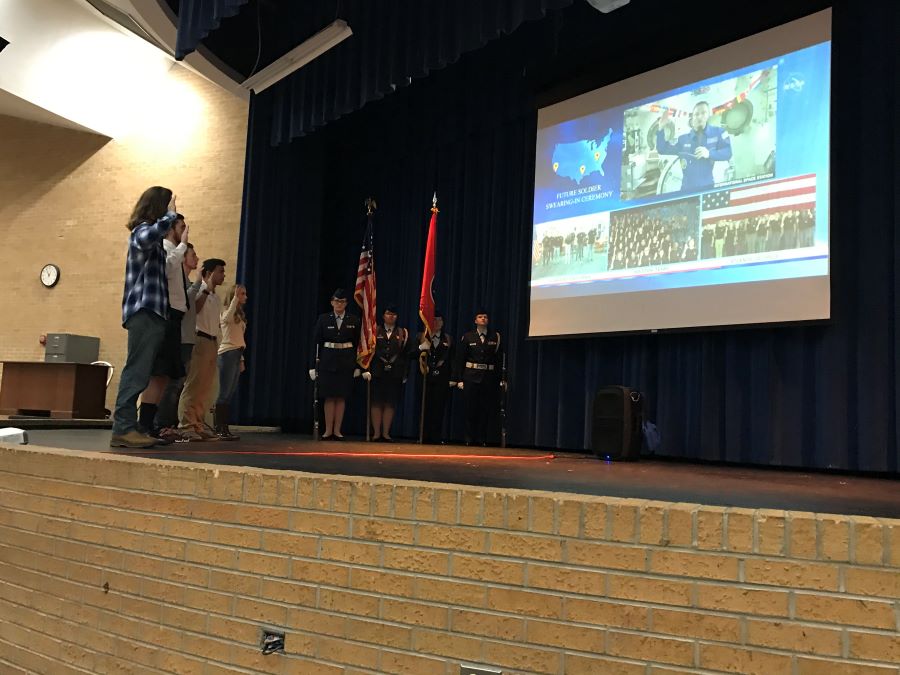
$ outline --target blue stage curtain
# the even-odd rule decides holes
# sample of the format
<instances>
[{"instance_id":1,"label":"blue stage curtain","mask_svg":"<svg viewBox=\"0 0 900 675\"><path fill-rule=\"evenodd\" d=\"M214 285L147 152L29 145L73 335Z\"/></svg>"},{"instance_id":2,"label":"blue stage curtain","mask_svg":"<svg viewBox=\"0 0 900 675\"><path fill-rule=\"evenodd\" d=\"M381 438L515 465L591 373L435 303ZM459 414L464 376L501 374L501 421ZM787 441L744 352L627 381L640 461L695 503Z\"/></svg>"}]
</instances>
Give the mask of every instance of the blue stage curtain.
<instances>
[{"instance_id":1,"label":"blue stage curtain","mask_svg":"<svg viewBox=\"0 0 900 675\"><path fill-rule=\"evenodd\" d=\"M303 136L326 124L406 86L412 81L457 61L461 55L479 48L496 38L514 31L524 22L542 18L548 10L570 5L574 0L342 0L334 9L325 3L311 9L299 3L288 11L285 21L296 24L295 45L338 18L346 20L353 32L352 36L285 79L260 94L269 104L274 115L271 138L275 144Z\"/></svg>"},{"instance_id":2,"label":"blue stage curtain","mask_svg":"<svg viewBox=\"0 0 900 675\"><path fill-rule=\"evenodd\" d=\"M218 27L223 19L236 15L242 6L247 4L248 0L180 0L176 40L176 60L182 60L189 54L195 50L202 40Z\"/></svg>"},{"instance_id":3,"label":"blue stage curtain","mask_svg":"<svg viewBox=\"0 0 900 675\"><path fill-rule=\"evenodd\" d=\"M590 447L590 399L601 384L628 384L646 393L648 417L660 427L663 456L777 466L898 472L898 322L900 318L900 240L896 233L900 203L900 107L895 86L900 70L900 3L837 3L834 8L832 126L832 320L825 323L526 341L536 112L534 92L552 86L584 91L799 16L774 0L752 17L717 34L676 13L649 24L640 44L653 45L630 60L602 60L636 43L627 29L635 15L598 15L581 3L528 25L393 95L291 144L272 148L267 141L290 114L276 97L253 99L239 268L253 298L248 372L242 381L241 419L248 422L282 423L289 429L308 431L311 424L308 344L316 314L328 308L327 299L334 286L352 287L364 222L364 197L378 198L375 247L379 299L400 305L400 322L413 330L432 190L437 190L440 209L436 295L455 337L470 327L473 307L485 302L508 350L511 385L508 412L509 443L571 449ZM418 428L418 391L408 385L395 422L395 436L416 437ZM347 432L363 433L364 390L360 386L349 403ZM450 410L452 438L462 438L462 401L456 393Z\"/></svg>"}]
</instances>

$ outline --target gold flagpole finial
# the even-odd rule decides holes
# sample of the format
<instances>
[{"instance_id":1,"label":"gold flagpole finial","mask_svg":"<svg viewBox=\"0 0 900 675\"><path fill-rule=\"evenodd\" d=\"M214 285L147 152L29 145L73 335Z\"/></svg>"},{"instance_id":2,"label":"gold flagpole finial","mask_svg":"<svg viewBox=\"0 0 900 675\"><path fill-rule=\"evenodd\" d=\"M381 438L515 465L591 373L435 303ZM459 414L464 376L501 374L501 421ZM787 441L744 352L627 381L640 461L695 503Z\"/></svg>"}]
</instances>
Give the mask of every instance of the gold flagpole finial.
<instances>
[{"instance_id":1,"label":"gold flagpole finial","mask_svg":"<svg viewBox=\"0 0 900 675\"><path fill-rule=\"evenodd\" d=\"M437 201L436 190L433 194L432 207L432 212L436 212L438 211L437 206Z\"/></svg>"}]
</instances>

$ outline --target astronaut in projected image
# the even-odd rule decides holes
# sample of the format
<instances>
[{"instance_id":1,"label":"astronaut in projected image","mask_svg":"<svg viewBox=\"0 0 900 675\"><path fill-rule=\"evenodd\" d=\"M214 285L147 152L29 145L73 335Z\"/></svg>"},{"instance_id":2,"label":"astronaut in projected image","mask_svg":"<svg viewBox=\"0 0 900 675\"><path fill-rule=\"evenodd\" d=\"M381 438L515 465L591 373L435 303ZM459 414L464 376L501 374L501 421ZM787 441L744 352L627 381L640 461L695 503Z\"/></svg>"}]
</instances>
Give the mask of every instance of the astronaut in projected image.
<instances>
[{"instance_id":1,"label":"astronaut in projected image","mask_svg":"<svg viewBox=\"0 0 900 675\"><path fill-rule=\"evenodd\" d=\"M667 109L658 122L656 145L659 154L676 155L679 159L683 175L681 189L685 191L696 191L714 187L713 169L715 161L728 161L732 158L731 138L726 130L708 123L710 115L710 107L708 102L700 101L693 107L690 118L690 131L678 137L673 144L667 138L667 130L675 129Z\"/></svg>"}]
</instances>

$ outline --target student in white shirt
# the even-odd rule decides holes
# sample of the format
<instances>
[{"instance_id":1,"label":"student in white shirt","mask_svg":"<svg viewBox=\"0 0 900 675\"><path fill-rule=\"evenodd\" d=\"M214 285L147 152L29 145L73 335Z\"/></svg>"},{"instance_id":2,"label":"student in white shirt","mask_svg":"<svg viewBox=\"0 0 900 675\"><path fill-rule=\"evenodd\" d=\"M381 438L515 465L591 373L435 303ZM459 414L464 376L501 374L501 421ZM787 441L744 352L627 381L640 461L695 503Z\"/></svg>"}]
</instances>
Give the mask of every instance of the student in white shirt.
<instances>
[{"instance_id":1,"label":"student in white shirt","mask_svg":"<svg viewBox=\"0 0 900 675\"><path fill-rule=\"evenodd\" d=\"M225 262L220 259L208 259L203 262L201 270L202 283L196 301L196 331L197 341L193 349L189 370L179 406L182 415L179 427L187 438L192 441L207 440L219 440L219 436L204 423L205 412L209 405L216 372L216 361L219 341L221 337L219 318L221 311L221 303L215 292L216 288L223 283L225 276Z\"/></svg>"},{"instance_id":2,"label":"student in white shirt","mask_svg":"<svg viewBox=\"0 0 900 675\"><path fill-rule=\"evenodd\" d=\"M246 321L245 306L248 296L244 285L236 284L228 292L225 300L226 310L221 314L220 321L222 340L218 350L219 395L216 403L214 415L216 433L224 440L239 440L239 436L231 433L228 423L230 402L237 387L240 374L246 369L244 360Z\"/></svg>"},{"instance_id":3,"label":"student in white shirt","mask_svg":"<svg viewBox=\"0 0 900 675\"><path fill-rule=\"evenodd\" d=\"M185 374L177 380L170 380L160 400L153 428L163 429L170 428L177 428L179 420L178 407L179 401L185 382L185 377L188 371L193 347L196 342L196 297L200 291L201 279L192 280L191 275L199 267L199 258L192 244L188 243L183 264L184 279L187 284L187 310L181 320L181 359Z\"/></svg>"}]
</instances>

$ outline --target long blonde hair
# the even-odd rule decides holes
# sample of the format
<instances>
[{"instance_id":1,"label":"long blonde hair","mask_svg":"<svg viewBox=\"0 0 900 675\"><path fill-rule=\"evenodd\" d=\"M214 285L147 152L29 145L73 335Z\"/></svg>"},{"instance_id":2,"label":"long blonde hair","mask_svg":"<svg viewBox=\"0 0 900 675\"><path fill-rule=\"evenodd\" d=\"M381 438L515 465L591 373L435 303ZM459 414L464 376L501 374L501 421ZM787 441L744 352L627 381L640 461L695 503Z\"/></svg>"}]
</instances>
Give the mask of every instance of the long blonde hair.
<instances>
[{"instance_id":1,"label":"long blonde hair","mask_svg":"<svg viewBox=\"0 0 900 675\"><path fill-rule=\"evenodd\" d=\"M242 289L246 290L246 287L242 284L234 284L229 290L226 295L225 304L226 307L230 306L235 296L238 289ZM234 316L235 323L246 322L246 315L243 304L239 304L236 308Z\"/></svg>"}]
</instances>

